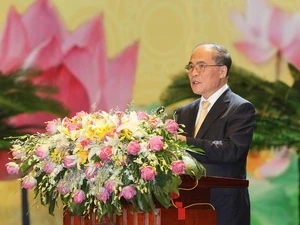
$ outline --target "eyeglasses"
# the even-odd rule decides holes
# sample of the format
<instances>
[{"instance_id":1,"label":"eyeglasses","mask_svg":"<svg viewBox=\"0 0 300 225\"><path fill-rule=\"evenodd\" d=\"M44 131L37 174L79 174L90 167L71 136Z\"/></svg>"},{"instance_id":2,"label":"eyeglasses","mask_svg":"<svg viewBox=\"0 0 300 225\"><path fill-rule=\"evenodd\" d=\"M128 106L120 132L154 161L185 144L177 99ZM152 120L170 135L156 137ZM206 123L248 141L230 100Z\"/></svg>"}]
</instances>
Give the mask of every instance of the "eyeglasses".
<instances>
[{"instance_id":1,"label":"eyeglasses","mask_svg":"<svg viewBox=\"0 0 300 225\"><path fill-rule=\"evenodd\" d=\"M197 73L201 73L205 71L206 67L222 66L224 65L212 65L200 63L193 64L191 63L187 65L183 68L185 68L187 73L192 73L195 68Z\"/></svg>"}]
</instances>

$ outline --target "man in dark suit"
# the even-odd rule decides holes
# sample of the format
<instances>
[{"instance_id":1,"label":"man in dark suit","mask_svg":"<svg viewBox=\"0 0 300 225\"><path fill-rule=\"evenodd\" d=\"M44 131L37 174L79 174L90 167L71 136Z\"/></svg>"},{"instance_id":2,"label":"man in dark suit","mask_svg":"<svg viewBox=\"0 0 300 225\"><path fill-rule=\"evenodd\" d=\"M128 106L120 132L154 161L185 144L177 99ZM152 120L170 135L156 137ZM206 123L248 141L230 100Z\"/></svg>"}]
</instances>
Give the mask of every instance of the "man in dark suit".
<instances>
[{"instance_id":1,"label":"man in dark suit","mask_svg":"<svg viewBox=\"0 0 300 225\"><path fill-rule=\"evenodd\" d=\"M178 138L186 142L190 145L201 148L205 151L204 155L191 153L206 169L207 176L228 177L242 179L246 179L246 159L252 139L255 120L255 108L251 103L231 91L227 83L232 60L226 49L221 45L210 43L206 43L197 46L193 51L188 64L186 68L191 87L195 94L201 95L201 98L181 107L176 111L177 115L177 122L185 125L185 135L179 135ZM211 202L217 210L217 225L250 225L250 203L249 199L248 188L214 188L211 192ZM203 121L199 130L196 128L198 123ZM202 102L207 102L205 107Z\"/></svg>"}]
</instances>

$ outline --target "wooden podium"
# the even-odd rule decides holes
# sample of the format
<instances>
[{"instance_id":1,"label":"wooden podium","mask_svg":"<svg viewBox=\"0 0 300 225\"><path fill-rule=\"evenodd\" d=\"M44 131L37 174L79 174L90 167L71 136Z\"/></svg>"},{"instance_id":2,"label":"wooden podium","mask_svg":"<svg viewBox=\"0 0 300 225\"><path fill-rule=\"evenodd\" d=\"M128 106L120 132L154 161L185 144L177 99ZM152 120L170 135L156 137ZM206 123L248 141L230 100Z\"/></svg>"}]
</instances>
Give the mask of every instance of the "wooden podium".
<instances>
[{"instance_id":1,"label":"wooden podium","mask_svg":"<svg viewBox=\"0 0 300 225\"><path fill-rule=\"evenodd\" d=\"M210 202L210 188L228 188L233 187L237 188L239 187L244 188L249 186L249 181L245 180L229 178L213 177L203 177L195 184L195 180L188 176L182 176L183 181L180 187L180 197L174 200L174 206L170 207L167 209L157 205L157 212L140 213L132 211L131 207L124 207L122 215L114 217L113 222L117 225L216 225L216 211L214 207ZM95 215L85 216L87 217L78 216L74 216L65 211L63 219L63 225L95 225L110 224L108 223L101 223L96 219Z\"/></svg>"}]
</instances>

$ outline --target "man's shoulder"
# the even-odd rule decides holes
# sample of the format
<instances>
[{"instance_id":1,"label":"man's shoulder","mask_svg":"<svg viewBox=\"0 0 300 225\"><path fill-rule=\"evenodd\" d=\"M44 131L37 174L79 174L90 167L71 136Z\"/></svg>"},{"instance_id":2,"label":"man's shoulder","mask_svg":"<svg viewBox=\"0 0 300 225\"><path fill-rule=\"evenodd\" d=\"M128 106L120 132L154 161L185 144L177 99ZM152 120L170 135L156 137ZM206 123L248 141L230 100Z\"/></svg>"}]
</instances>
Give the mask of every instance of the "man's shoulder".
<instances>
[{"instance_id":1,"label":"man's shoulder","mask_svg":"<svg viewBox=\"0 0 300 225\"><path fill-rule=\"evenodd\" d=\"M184 110L193 108L199 106L200 98L198 99L196 99L190 102L183 105L178 109L180 110Z\"/></svg>"},{"instance_id":2,"label":"man's shoulder","mask_svg":"<svg viewBox=\"0 0 300 225\"><path fill-rule=\"evenodd\" d=\"M225 94L224 92L225 96L227 96L229 98L232 103L241 104L249 104L253 105L252 104L250 101L236 93L229 89L228 90Z\"/></svg>"}]
</instances>

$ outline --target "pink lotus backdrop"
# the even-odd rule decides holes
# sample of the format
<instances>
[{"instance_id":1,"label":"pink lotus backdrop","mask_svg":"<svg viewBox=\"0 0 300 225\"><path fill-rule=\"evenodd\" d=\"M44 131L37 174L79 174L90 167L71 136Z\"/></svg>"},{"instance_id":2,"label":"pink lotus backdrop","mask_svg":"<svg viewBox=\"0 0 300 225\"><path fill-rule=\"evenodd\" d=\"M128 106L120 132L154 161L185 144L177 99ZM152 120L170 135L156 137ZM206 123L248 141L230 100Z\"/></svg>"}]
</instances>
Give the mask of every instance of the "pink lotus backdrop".
<instances>
[{"instance_id":1,"label":"pink lotus backdrop","mask_svg":"<svg viewBox=\"0 0 300 225\"><path fill-rule=\"evenodd\" d=\"M167 0L160 2L154 0L142 2L135 0L126 2L92 0L68 2L61 0L27 0L22 3L18 1L9 1L2 3L2 16L0 20L0 71L4 76L20 68L33 68L42 72L33 79L33 83L54 86L59 92L50 96L62 102L69 110L69 116L81 110L90 111L95 108L106 110L113 108L125 109L132 101L138 107L151 110L160 104L159 97L171 80L172 75L182 71L183 66L188 59L191 51L196 44L207 41L218 42L225 45L232 54L234 62L270 81L280 80L288 84L292 84L292 79L287 69L287 64L291 63L300 70L300 3L296 0L287 2L266 0L257 0L205 1L195 0L188 2ZM283 146L278 149L269 149L249 155L248 167L252 200L252 225L285 224L295 225L299 223L298 181L299 177L298 159L294 149ZM20 192L17 180L7 180L5 173L0 184L3 202L0 208L0 220L6 225L21 225ZM29 202L31 225L44 224L61 224L62 212L57 212L55 217L47 216L47 211L37 204L29 192ZM24 114L11 118L10 123L16 125L36 124L43 126L45 121L53 119L55 115L40 112L33 114Z\"/></svg>"}]
</instances>

